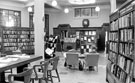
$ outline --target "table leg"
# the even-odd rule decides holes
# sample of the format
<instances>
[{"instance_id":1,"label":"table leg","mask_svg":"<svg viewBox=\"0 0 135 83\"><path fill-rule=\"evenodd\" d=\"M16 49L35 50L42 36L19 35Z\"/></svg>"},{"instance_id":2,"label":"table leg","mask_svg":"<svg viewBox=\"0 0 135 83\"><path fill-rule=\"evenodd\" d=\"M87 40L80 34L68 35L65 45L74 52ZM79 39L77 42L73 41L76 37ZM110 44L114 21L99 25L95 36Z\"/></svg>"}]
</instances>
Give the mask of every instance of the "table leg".
<instances>
[{"instance_id":1,"label":"table leg","mask_svg":"<svg viewBox=\"0 0 135 83\"><path fill-rule=\"evenodd\" d=\"M17 67L17 73L20 73L24 71L22 70L26 67L28 67L28 64L27 64ZM15 77L14 80L23 81L24 81L24 77Z\"/></svg>"},{"instance_id":2,"label":"table leg","mask_svg":"<svg viewBox=\"0 0 135 83\"><path fill-rule=\"evenodd\" d=\"M6 83L5 80L5 72L3 71L4 72L0 72L0 83Z\"/></svg>"}]
</instances>

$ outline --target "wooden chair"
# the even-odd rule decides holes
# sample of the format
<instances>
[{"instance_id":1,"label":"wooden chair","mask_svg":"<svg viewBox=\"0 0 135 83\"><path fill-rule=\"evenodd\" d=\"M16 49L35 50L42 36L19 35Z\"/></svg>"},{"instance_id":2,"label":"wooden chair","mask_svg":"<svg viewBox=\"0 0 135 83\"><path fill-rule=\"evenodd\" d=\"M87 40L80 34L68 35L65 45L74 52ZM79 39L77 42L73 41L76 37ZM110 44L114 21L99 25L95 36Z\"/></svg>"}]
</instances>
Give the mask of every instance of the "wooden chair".
<instances>
[{"instance_id":1,"label":"wooden chair","mask_svg":"<svg viewBox=\"0 0 135 83\"><path fill-rule=\"evenodd\" d=\"M60 79L57 67L58 66L59 56L57 56L55 57L51 59L50 58L50 62L51 66L50 64L47 71L47 75L50 82L51 81L53 83L53 77L56 78L58 78L59 83L60 81ZM57 76L52 75L52 71L55 71Z\"/></svg>"},{"instance_id":2,"label":"wooden chair","mask_svg":"<svg viewBox=\"0 0 135 83\"><path fill-rule=\"evenodd\" d=\"M47 72L48 67L49 63L49 59L48 61L44 61L44 63L42 63L39 65L35 65L33 66L34 72L31 77L31 79L32 83L34 83L34 80L38 80L39 83L41 83L42 79L43 80L47 83L48 83ZM43 72L38 72L39 67L42 71Z\"/></svg>"},{"instance_id":3,"label":"wooden chair","mask_svg":"<svg viewBox=\"0 0 135 83\"><path fill-rule=\"evenodd\" d=\"M79 55L78 53L66 53L66 60L67 66L71 65L73 67L77 66L78 68L79 64L79 57L78 59Z\"/></svg>"},{"instance_id":4,"label":"wooden chair","mask_svg":"<svg viewBox=\"0 0 135 83\"><path fill-rule=\"evenodd\" d=\"M91 55L88 54L85 58L85 62L84 60L83 65L85 65L85 69L87 67L93 66L96 66L97 68L97 72L98 70L98 65L99 55L94 53L90 54Z\"/></svg>"},{"instance_id":5,"label":"wooden chair","mask_svg":"<svg viewBox=\"0 0 135 83\"><path fill-rule=\"evenodd\" d=\"M10 74L8 75L8 79L9 83L30 83L30 79L32 74L32 69L28 69L22 72L23 73L14 74ZM12 77L24 77L24 82L20 81L18 81L12 80Z\"/></svg>"}]
</instances>

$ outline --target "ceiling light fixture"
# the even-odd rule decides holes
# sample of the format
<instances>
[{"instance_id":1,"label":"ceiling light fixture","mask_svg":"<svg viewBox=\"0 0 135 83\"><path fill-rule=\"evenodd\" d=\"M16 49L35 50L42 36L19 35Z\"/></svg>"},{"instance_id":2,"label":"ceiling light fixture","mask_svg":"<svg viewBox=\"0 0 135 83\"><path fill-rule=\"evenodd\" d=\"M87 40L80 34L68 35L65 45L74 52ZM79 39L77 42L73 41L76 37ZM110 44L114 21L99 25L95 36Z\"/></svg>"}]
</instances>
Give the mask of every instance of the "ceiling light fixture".
<instances>
[{"instance_id":1,"label":"ceiling light fixture","mask_svg":"<svg viewBox=\"0 0 135 83\"><path fill-rule=\"evenodd\" d=\"M65 13L69 13L69 9L67 8L65 8L64 11Z\"/></svg>"},{"instance_id":2,"label":"ceiling light fixture","mask_svg":"<svg viewBox=\"0 0 135 83\"><path fill-rule=\"evenodd\" d=\"M68 3L75 4L81 4L79 5L84 4L92 4L96 2L96 0L67 0L70 2Z\"/></svg>"},{"instance_id":3,"label":"ceiling light fixture","mask_svg":"<svg viewBox=\"0 0 135 83\"><path fill-rule=\"evenodd\" d=\"M24 2L29 0L18 0L20 1L24 1Z\"/></svg>"},{"instance_id":4,"label":"ceiling light fixture","mask_svg":"<svg viewBox=\"0 0 135 83\"><path fill-rule=\"evenodd\" d=\"M32 12L33 8L32 10L32 7L28 7L28 12Z\"/></svg>"},{"instance_id":5,"label":"ceiling light fixture","mask_svg":"<svg viewBox=\"0 0 135 83\"><path fill-rule=\"evenodd\" d=\"M52 1L52 6L57 6L57 1L55 0Z\"/></svg>"},{"instance_id":6,"label":"ceiling light fixture","mask_svg":"<svg viewBox=\"0 0 135 83\"><path fill-rule=\"evenodd\" d=\"M95 11L99 12L100 11L100 7L98 5L95 9Z\"/></svg>"}]
</instances>

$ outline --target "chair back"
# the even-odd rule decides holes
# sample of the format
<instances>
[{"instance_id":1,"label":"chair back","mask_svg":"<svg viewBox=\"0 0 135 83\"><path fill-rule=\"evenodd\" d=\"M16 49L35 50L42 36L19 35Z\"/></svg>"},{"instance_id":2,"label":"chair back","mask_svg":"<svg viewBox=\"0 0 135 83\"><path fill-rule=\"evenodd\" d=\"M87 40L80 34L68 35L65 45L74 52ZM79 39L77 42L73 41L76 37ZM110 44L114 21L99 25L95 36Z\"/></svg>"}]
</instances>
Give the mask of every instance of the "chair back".
<instances>
[{"instance_id":1,"label":"chair back","mask_svg":"<svg viewBox=\"0 0 135 83\"><path fill-rule=\"evenodd\" d=\"M43 73L43 79L46 79L47 77L47 73L49 62L50 61L46 61L46 62L43 63L45 64L41 64L41 66Z\"/></svg>"},{"instance_id":2,"label":"chair back","mask_svg":"<svg viewBox=\"0 0 135 83\"><path fill-rule=\"evenodd\" d=\"M54 57L52 60L50 60L53 67L52 66L52 70L53 70L57 69L59 58L59 56Z\"/></svg>"},{"instance_id":3,"label":"chair back","mask_svg":"<svg viewBox=\"0 0 135 83\"><path fill-rule=\"evenodd\" d=\"M33 71L32 69L29 69L23 72L24 74L24 83L30 83L30 79Z\"/></svg>"},{"instance_id":4,"label":"chair back","mask_svg":"<svg viewBox=\"0 0 135 83\"><path fill-rule=\"evenodd\" d=\"M86 65L87 66L97 66L98 65L99 55L97 54L89 54L91 55L87 55L85 59Z\"/></svg>"},{"instance_id":5,"label":"chair back","mask_svg":"<svg viewBox=\"0 0 135 83\"><path fill-rule=\"evenodd\" d=\"M30 79L33 71L32 67L31 69L28 69L20 73L16 74L10 74L8 75L8 79L9 83L13 83L15 82L11 82L13 81L12 78L13 77L24 77L24 83L30 83Z\"/></svg>"},{"instance_id":6,"label":"chair back","mask_svg":"<svg viewBox=\"0 0 135 83\"><path fill-rule=\"evenodd\" d=\"M78 58L79 54L75 53L67 53L66 56L66 61L68 65L78 65L79 63L79 59Z\"/></svg>"}]
</instances>

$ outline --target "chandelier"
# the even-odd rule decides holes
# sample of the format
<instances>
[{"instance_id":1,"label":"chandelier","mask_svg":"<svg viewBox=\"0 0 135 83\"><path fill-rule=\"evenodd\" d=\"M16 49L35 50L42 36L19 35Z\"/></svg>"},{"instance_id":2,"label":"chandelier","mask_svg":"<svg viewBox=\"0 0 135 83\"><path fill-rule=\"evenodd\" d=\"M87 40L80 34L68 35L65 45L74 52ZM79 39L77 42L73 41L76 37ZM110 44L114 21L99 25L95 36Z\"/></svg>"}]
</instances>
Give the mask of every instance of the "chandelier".
<instances>
[{"instance_id":1,"label":"chandelier","mask_svg":"<svg viewBox=\"0 0 135 83\"><path fill-rule=\"evenodd\" d=\"M68 3L75 4L81 4L79 5L86 4L92 4L96 2L96 0L67 0L70 2Z\"/></svg>"}]
</instances>

